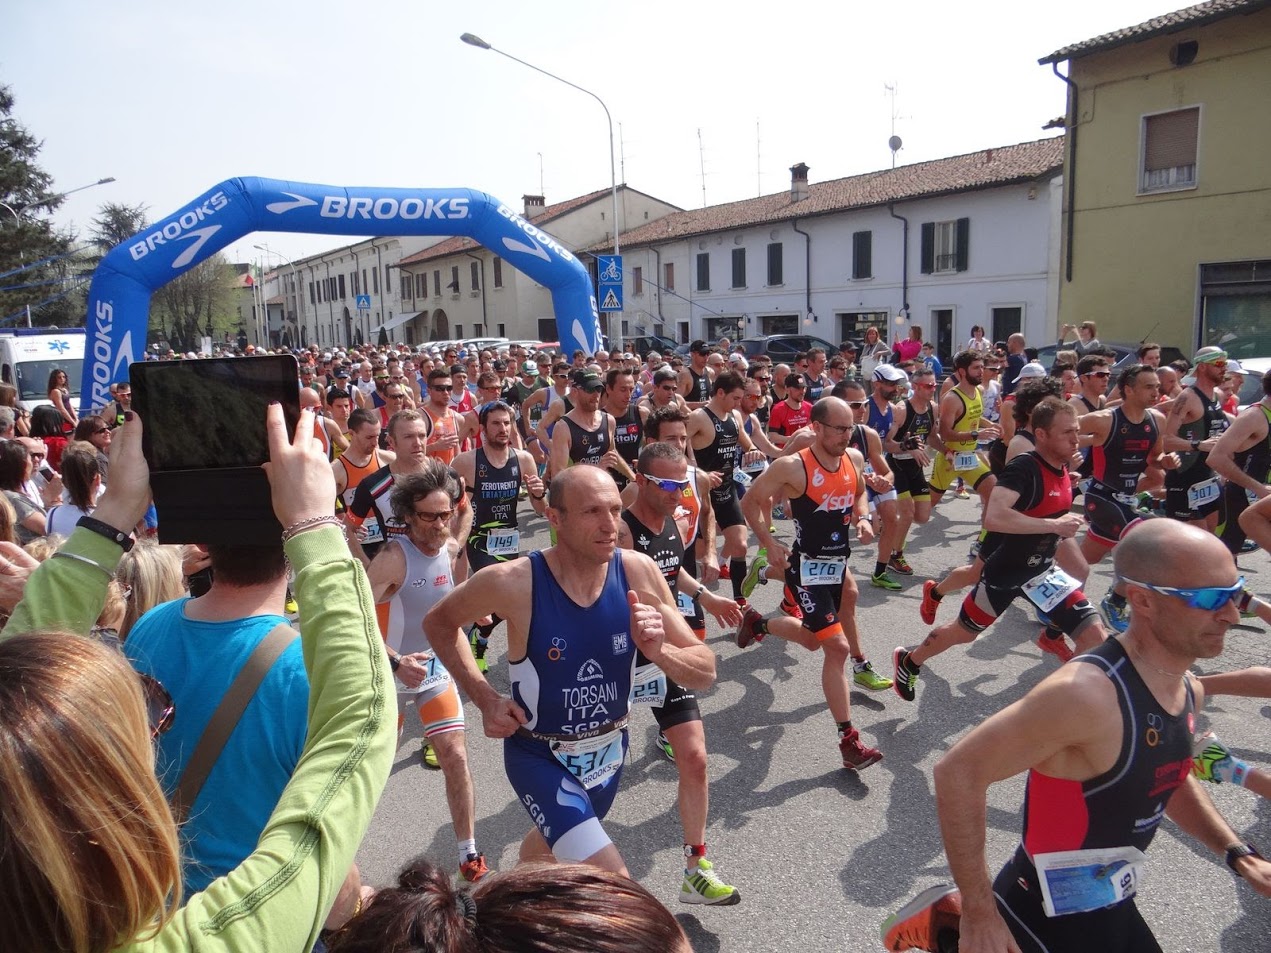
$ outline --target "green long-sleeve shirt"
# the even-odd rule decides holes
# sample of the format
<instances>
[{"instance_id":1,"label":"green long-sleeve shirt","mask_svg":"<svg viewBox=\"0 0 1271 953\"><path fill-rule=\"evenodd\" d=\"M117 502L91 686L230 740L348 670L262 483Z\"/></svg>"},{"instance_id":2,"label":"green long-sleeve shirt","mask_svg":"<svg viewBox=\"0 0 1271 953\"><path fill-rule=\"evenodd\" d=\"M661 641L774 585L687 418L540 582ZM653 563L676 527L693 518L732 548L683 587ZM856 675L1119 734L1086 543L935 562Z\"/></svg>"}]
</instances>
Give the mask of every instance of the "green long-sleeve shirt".
<instances>
[{"instance_id":1,"label":"green long-sleeve shirt","mask_svg":"<svg viewBox=\"0 0 1271 953\"><path fill-rule=\"evenodd\" d=\"M383 645L376 627L373 601L362 565L350 556L339 529L328 527L300 534L285 545L294 572L305 663L310 679L308 738L299 763L254 851L238 868L192 897L155 937L125 946L127 950L243 953L310 950L346 876L387 779L396 743L396 702ZM3 635L52 628L88 633L104 603L107 575L99 569L78 559L52 558L34 571ZM123 552L117 545L87 530L76 529L63 551L90 559L112 572Z\"/></svg>"}]
</instances>

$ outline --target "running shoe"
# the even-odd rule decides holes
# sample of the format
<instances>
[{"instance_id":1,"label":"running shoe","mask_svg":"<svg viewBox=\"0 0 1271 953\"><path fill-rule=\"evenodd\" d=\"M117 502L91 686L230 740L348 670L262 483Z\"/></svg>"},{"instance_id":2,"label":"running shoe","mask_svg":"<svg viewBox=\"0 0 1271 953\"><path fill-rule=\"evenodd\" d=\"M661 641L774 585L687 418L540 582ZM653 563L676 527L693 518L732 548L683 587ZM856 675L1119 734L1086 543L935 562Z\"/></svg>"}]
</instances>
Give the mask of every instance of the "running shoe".
<instances>
[{"instance_id":1,"label":"running shoe","mask_svg":"<svg viewBox=\"0 0 1271 953\"><path fill-rule=\"evenodd\" d=\"M440 770L440 765L436 752L433 746L425 740L422 745L422 760L425 767L435 770Z\"/></svg>"},{"instance_id":2,"label":"running shoe","mask_svg":"<svg viewBox=\"0 0 1271 953\"><path fill-rule=\"evenodd\" d=\"M893 686L892 679L881 676L872 668L872 664L867 660L853 663L853 680L855 684L870 691L885 691Z\"/></svg>"},{"instance_id":3,"label":"running shoe","mask_svg":"<svg viewBox=\"0 0 1271 953\"><path fill-rule=\"evenodd\" d=\"M915 689L919 675L918 669L911 666L908 651L902 646L898 646L893 653L893 663L894 669L893 688L900 697L907 701L915 701Z\"/></svg>"},{"instance_id":4,"label":"running shoe","mask_svg":"<svg viewBox=\"0 0 1271 953\"><path fill-rule=\"evenodd\" d=\"M860 771L882 760L883 755L879 750L865 746L860 739L858 730L853 728L840 739L839 747L844 767L851 770Z\"/></svg>"},{"instance_id":5,"label":"running shoe","mask_svg":"<svg viewBox=\"0 0 1271 953\"><path fill-rule=\"evenodd\" d=\"M752 607L747 606L743 615L741 623L734 635L735 642L739 648L744 648L755 642L761 642L765 635L758 631L757 627L763 620L763 616Z\"/></svg>"},{"instance_id":6,"label":"running shoe","mask_svg":"<svg viewBox=\"0 0 1271 953\"><path fill-rule=\"evenodd\" d=\"M468 859L460 865L459 877L463 880L470 883L477 883L490 873L483 854L473 853L468 855Z\"/></svg>"},{"instance_id":7,"label":"running shoe","mask_svg":"<svg viewBox=\"0 0 1271 953\"><path fill-rule=\"evenodd\" d=\"M731 580L731 573L730 568L727 562L723 562L719 568L719 579Z\"/></svg>"},{"instance_id":8,"label":"running shoe","mask_svg":"<svg viewBox=\"0 0 1271 953\"><path fill-rule=\"evenodd\" d=\"M880 933L887 951L921 950L935 953L956 950L962 909L960 892L952 885L939 885L926 889L883 922Z\"/></svg>"},{"instance_id":9,"label":"running shoe","mask_svg":"<svg viewBox=\"0 0 1271 953\"><path fill-rule=\"evenodd\" d=\"M1243 553L1250 553L1259 547L1252 539L1247 539L1242 543L1240 545L1240 551Z\"/></svg>"},{"instance_id":10,"label":"running shoe","mask_svg":"<svg viewBox=\"0 0 1271 953\"><path fill-rule=\"evenodd\" d=\"M734 905L740 902L741 898L740 892L734 887L723 883L714 871L713 864L702 857L698 857L695 868L686 869L679 897L681 903L726 906Z\"/></svg>"},{"instance_id":11,"label":"running shoe","mask_svg":"<svg viewBox=\"0 0 1271 953\"><path fill-rule=\"evenodd\" d=\"M970 500L970 495L966 485L961 485L957 490L955 495L958 499L965 500Z\"/></svg>"},{"instance_id":12,"label":"running shoe","mask_svg":"<svg viewBox=\"0 0 1271 953\"><path fill-rule=\"evenodd\" d=\"M479 627L474 623L468 631L468 638L478 670L483 673L488 672L488 664L485 657L488 646L488 639L484 639L479 636Z\"/></svg>"},{"instance_id":13,"label":"running shoe","mask_svg":"<svg viewBox=\"0 0 1271 953\"><path fill-rule=\"evenodd\" d=\"M1195 739L1192 773L1199 779L1216 784L1224 782L1243 785L1249 766L1233 756L1230 751L1211 731Z\"/></svg>"},{"instance_id":14,"label":"running shoe","mask_svg":"<svg viewBox=\"0 0 1271 953\"><path fill-rule=\"evenodd\" d=\"M1125 632L1129 624L1129 613L1128 604L1123 602L1119 605L1113 603L1110 594L1101 600L1101 608L1110 627L1119 633Z\"/></svg>"},{"instance_id":15,"label":"running shoe","mask_svg":"<svg viewBox=\"0 0 1271 953\"><path fill-rule=\"evenodd\" d=\"M873 586L891 591L898 591L903 588L901 584L889 576L885 570L881 573L875 574L870 577Z\"/></svg>"},{"instance_id":16,"label":"running shoe","mask_svg":"<svg viewBox=\"0 0 1271 953\"><path fill-rule=\"evenodd\" d=\"M767 580L762 573L769 566L765 549L760 549L753 561L742 584L741 590L744 597L749 598L753 593L757 585L766 584Z\"/></svg>"},{"instance_id":17,"label":"running shoe","mask_svg":"<svg viewBox=\"0 0 1271 953\"><path fill-rule=\"evenodd\" d=\"M1064 663L1073 658L1074 652L1068 645L1062 632L1054 633L1049 629L1043 629L1036 642L1039 648L1045 653L1052 654Z\"/></svg>"},{"instance_id":18,"label":"running shoe","mask_svg":"<svg viewBox=\"0 0 1271 953\"><path fill-rule=\"evenodd\" d=\"M894 553L888 563L888 569L903 575L908 576L913 575L913 569L907 561L903 553Z\"/></svg>"},{"instance_id":19,"label":"running shoe","mask_svg":"<svg viewBox=\"0 0 1271 953\"><path fill-rule=\"evenodd\" d=\"M779 606L781 612L788 616L800 621L803 617L802 609L796 604L788 601L784 596Z\"/></svg>"},{"instance_id":20,"label":"running shoe","mask_svg":"<svg viewBox=\"0 0 1271 953\"><path fill-rule=\"evenodd\" d=\"M669 761L675 763L675 755L671 744L662 731L659 731L657 736L656 743L662 755Z\"/></svg>"},{"instance_id":21,"label":"running shoe","mask_svg":"<svg viewBox=\"0 0 1271 953\"><path fill-rule=\"evenodd\" d=\"M920 615L923 622L928 625L934 625L939 605L939 601L935 599L934 594L937 584L935 580L926 580L923 585L923 590L920 608Z\"/></svg>"}]
</instances>

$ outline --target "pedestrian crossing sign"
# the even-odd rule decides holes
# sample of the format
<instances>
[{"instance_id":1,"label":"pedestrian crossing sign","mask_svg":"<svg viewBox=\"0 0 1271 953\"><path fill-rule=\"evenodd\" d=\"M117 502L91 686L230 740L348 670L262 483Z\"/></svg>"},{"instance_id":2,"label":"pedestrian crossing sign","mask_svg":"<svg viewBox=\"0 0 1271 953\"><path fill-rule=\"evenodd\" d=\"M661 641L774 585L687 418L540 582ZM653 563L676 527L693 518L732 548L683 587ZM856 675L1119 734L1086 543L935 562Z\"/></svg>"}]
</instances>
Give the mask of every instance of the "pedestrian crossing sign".
<instances>
[{"instance_id":1,"label":"pedestrian crossing sign","mask_svg":"<svg viewBox=\"0 0 1271 953\"><path fill-rule=\"evenodd\" d=\"M603 312L623 311L622 303L614 287L608 287L598 309Z\"/></svg>"}]
</instances>

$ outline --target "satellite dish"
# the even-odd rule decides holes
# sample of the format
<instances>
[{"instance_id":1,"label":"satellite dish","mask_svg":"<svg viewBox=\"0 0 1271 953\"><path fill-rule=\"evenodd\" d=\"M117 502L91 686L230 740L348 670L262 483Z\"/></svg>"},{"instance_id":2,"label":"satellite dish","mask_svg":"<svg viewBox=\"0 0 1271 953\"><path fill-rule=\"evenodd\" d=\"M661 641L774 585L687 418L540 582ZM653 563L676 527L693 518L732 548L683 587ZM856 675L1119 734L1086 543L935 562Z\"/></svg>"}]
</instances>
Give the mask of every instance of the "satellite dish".
<instances>
[{"instance_id":1,"label":"satellite dish","mask_svg":"<svg viewBox=\"0 0 1271 953\"><path fill-rule=\"evenodd\" d=\"M893 153L898 152L902 146L902 140L899 136L893 135L889 138L888 143L889 147Z\"/></svg>"}]
</instances>

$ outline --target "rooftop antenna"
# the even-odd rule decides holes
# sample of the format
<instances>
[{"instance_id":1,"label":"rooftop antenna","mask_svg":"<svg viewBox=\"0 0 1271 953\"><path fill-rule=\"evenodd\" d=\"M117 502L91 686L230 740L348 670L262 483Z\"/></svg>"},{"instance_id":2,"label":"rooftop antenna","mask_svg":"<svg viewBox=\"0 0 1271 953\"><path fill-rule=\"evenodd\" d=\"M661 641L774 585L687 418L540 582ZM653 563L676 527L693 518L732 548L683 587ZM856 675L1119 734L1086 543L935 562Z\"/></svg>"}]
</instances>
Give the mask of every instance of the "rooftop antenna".
<instances>
[{"instance_id":1,"label":"rooftop antenna","mask_svg":"<svg viewBox=\"0 0 1271 953\"><path fill-rule=\"evenodd\" d=\"M543 155L541 151L537 153L539 159L540 169L540 195L545 195L544 182L544 174Z\"/></svg>"},{"instance_id":2,"label":"rooftop antenna","mask_svg":"<svg viewBox=\"0 0 1271 953\"><path fill-rule=\"evenodd\" d=\"M756 162L757 184L757 196L762 196L761 146L760 129L760 122L758 118L756 120Z\"/></svg>"},{"instance_id":3,"label":"rooftop antenna","mask_svg":"<svg viewBox=\"0 0 1271 953\"><path fill-rule=\"evenodd\" d=\"M885 94L891 98L891 135L888 144L892 154L891 159L891 166L894 170L896 163L896 155L903 145L903 141L895 132L895 126L898 115L896 111L896 98L898 91L898 82L884 83Z\"/></svg>"},{"instance_id":4,"label":"rooftop antenna","mask_svg":"<svg viewBox=\"0 0 1271 953\"><path fill-rule=\"evenodd\" d=\"M702 186L702 206L704 209L707 205L706 194L706 187L704 165L704 150L701 130L699 126L697 133L699 144L699 163Z\"/></svg>"}]
</instances>

